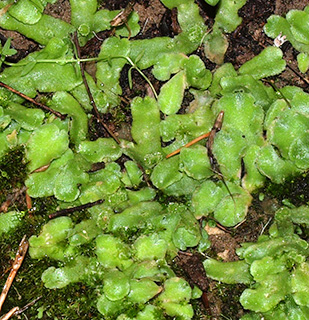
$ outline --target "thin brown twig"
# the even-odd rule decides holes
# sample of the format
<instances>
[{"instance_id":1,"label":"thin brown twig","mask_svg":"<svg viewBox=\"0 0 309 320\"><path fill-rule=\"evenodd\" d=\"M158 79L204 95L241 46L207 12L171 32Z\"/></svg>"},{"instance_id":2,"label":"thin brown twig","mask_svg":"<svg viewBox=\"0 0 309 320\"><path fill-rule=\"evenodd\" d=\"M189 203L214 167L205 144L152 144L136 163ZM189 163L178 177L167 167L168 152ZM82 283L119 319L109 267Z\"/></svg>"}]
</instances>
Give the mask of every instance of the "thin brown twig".
<instances>
[{"instance_id":1,"label":"thin brown twig","mask_svg":"<svg viewBox=\"0 0 309 320\"><path fill-rule=\"evenodd\" d=\"M133 10L134 4L135 6L136 1L129 1L129 2L126 7L119 12L112 20L111 23L110 21L111 26L116 27L120 26L126 23L128 19L128 18Z\"/></svg>"},{"instance_id":2,"label":"thin brown twig","mask_svg":"<svg viewBox=\"0 0 309 320\"><path fill-rule=\"evenodd\" d=\"M131 35L131 30L127 22L130 15L132 11L136 1L134 0L132 1L130 1L124 9L120 11L120 13L116 15L112 21L110 22L111 26L116 27L120 26L124 24L125 24L129 32L128 39L130 39Z\"/></svg>"},{"instance_id":3,"label":"thin brown twig","mask_svg":"<svg viewBox=\"0 0 309 320\"><path fill-rule=\"evenodd\" d=\"M209 132L204 134L194 139L182 147L174 151L166 156L166 160L167 159L179 153L180 153L180 151L184 148L190 147L192 145L203 139L208 138L211 132L211 131Z\"/></svg>"},{"instance_id":4,"label":"thin brown twig","mask_svg":"<svg viewBox=\"0 0 309 320\"><path fill-rule=\"evenodd\" d=\"M49 219L51 219L55 218L59 216L66 215L72 213L76 211L78 211L93 207L94 206L101 204L104 202L104 199L103 199L96 200L98 201L88 203L78 206L61 210L57 211L54 213L49 215Z\"/></svg>"},{"instance_id":5,"label":"thin brown twig","mask_svg":"<svg viewBox=\"0 0 309 320\"><path fill-rule=\"evenodd\" d=\"M309 81L299 73L293 68L289 65L287 64L286 63L287 68L288 68L293 72L304 82L308 85L309 83Z\"/></svg>"},{"instance_id":6,"label":"thin brown twig","mask_svg":"<svg viewBox=\"0 0 309 320\"><path fill-rule=\"evenodd\" d=\"M18 197L24 192L26 191L26 187L24 186L20 189L14 190L13 189L14 193L8 196L6 200L6 201L3 202L0 207L0 212L7 212L8 209L11 204L15 202Z\"/></svg>"},{"instance_id":7,"label":"thin brown twig","mask_svg":"<svg viewBox=\"0 0 309 320\"><path fill-rule=\"evenodd\" d=\"M31 102L42 109L43 109L53 114L63 120L68 116L66 115L54 110L39 102L38 102L31 98L19 91L0 81L0 86L5 88L14 93L27 100Z\"/></svg>"},{"instance_id":8,"label":"thin brown twig","mask_svg":"<svg viewBox=\"0 0 309 320\"><path fill-rule=\"evenodd\" d=\"M4 15L9 9L13 4L15 2L13 2L8 4L0 10L0 17Z\"/></svg>"},{"instance_id":9,"label":"thin brown twig","mask_svg":"<svg viewBox=\"0 0 309 320\"><path fill-rule=\"evenodd\" d=\"M16 315L16 312L20 309L17 307L12 308L8 313L6 313L3 317L2 316L0 320L7 320L11 318L15 313Z\"/></svg>"},{"instance_id":10,"label":"thin brown twig","mask_svg":"<svg viewBox=\"0 0 309 320\"><path fill-rule=\"evenodd\" d=\"M26 305L15 312L15 315L23 313L23 312L33 305L39 300L43 297L41 296L40 296L36 298L32 301L27 304Z\"/></svg>"},{"instance_id":11,"label":"thin brown twig","mask_svg":"<svg viewBox=\"0 0 309 320\"><path fill-rule=\"evenodd\" d=\"M84 66L82 62L79 63L82 79L86 89L89 99L94 111L96 117L98 121L113 139L120 145L120 141L104 122L99 112L92 94L87 81L85 74ZM76 50L77 57L79 60L81 56L79 42L78 44L77 32L75 32L74 35L73 39Z\"/></svg>"},{"instance_id":12,"label":"thin brown twig","mask_svg":"<svg viewBox=\"0 0 309 320\"><path fill-rule=\"evenodd\" d=\"M26 234L22 239L19 245L17 253L12 268L4 286L2 292L0 296L0 312L7 295L9 290L20 267L26 255L29 245L28 241L26 239Z\"/></svg>"},{"instance_id":13,"label":"thin brown twig","mask_svg":"<svg viewBox=\"0 0 309 320\"><path fill-rule=\"evenodd\" d=\"M209 303L209 298L208 300L207 292L203 291L201 299L202 299L202 303L206 310L208 311L209 315L211 315L212 314L211 309Z\"/></svg>"},{"instance_id":14,"label":"thin brown twig","mask_svg":"<svg viewBox=\"0 0 309 320\"><path fill-rule=\"evenodd\" d=\"M220 111L216 119L213 127L210 132L210 134L206 143L207 152L211 167L213 172L218 175L222 182L226 188L234 203L234 207L236 210L236 205L235 200L229 188L221 171L220 168L219 164L216 159L212 151L215 137L218 132L221 131L222 126L224 117L224 111Z\"/></svg>"}]
</instances>

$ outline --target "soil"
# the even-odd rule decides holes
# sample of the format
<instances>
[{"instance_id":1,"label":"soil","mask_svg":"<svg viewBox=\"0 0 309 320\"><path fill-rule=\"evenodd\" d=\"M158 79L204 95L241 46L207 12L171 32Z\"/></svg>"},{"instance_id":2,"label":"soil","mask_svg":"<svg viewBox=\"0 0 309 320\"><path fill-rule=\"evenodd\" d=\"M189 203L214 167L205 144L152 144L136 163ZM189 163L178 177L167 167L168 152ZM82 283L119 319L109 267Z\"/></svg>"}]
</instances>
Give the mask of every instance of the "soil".
<instances>
[{"instance_id":1,"label":"soil","mask_svg":"<svg viewBox=\"0 0 309 320\"><path fill-rule=\"evenodd\" d=\"M242 64L261 52L266 47L274 42L266 36L263 29L268 17L272 14L284 14L291 9L303 9L307 1L297 0L249 0L244 7L240 9L239 14L243 19L242 24L232 33L228 35L229 45L225 58L225 62L231 62L237 70ZM202 262L206 258L192 251L179 253L174 262L177 273L185 277L190 284L198 286L203 292L203 298L196 304L196 319L239 319L245 312L237 301L244 287L240 286L223 285L211 280L206 277ZM255 241L261 233L266 232L276 210L285 196L277 197L273 187L268 187L269 192L262 202L255 198L245 221L239 226L229 229L207 227L211 243L210 256L226 261L233 261L237 260L236 250L242 242ZM181 31L177 22L177 11L165 8L159 0L149 1L137 0L133 9L138 12L140 19L141 31L136 38L142 39L165 36L173 37ZM121 80L121 84L123 91L123 101L119 109L103 116L113 130L118 130L119 137L127 137L130 131L128 126L131 122L128 104L136 95L143 96L149 94L150 90L144 80L137 72L133 72L133 90L128 87L127 69L123 68ZM276 85L280 87L288 84L300 86L308 92L308 79L298 76L296 61L297 53L288 42L282 46L284 56L289 66L280 76L276 77ZM17 55L11 58L14 63L29 53L39 48L36 43L22 36L17 32L8 31L0 29L0 39L3 44L9 36L13 39L12 44L18 51ZM61 0L46 7L46 13L70 22L70 8L68 0ZM110 31L98 35L89 41L82 49L82 55L90 57L97 55L102 41L110 35ZM209 28L213 25L216 9L207 5L204 0L197 0L201 14ZM295 185L290 189L295 199L301 193L306 195L303 188L308 189L308 178L303 178L295 184L288 184L287 186ZM114 10L122 8L129 2L122 0L102 1L101 7ZM215 65L205 57L204 51L200 48L194 53L199 55L209 69L213 70ZM161 85L152 75L150 70L144 70L145 73L158 91ZM118 112L124 115L124 121L115 124L114 120ZM284 186L280 186L282 194L286 190ZM298 204L305 201L300 197ZM92 70L89 65L87 70Z\"/></svg>"}]
</instances>

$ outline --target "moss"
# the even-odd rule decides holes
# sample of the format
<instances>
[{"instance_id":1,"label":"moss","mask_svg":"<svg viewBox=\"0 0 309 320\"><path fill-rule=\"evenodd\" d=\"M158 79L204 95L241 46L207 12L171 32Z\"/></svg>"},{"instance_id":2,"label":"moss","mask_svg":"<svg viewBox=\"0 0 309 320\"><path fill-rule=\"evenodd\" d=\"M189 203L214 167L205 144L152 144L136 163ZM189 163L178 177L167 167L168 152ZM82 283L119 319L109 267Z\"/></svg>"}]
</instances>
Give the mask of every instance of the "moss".
<instances>
[{"instance_id":1,"label":"moss","mask_svg":"<svg viewBox=\"0 0 309 320\"><path fill-rule=\"evenodd\" d=\"M205 308L204 306L203 308L202 302L199 300L195 300L197 299L193 300L192 299L191 303L194 310L194 315L192 319L193 320L208 320L212 319L212 316L210 315L206 315Z\"/></svg>"},{"instance_id":2,"label":"moss","mask_svg":"<svg viewBox=\"0 0 309 320\"><path fill-rule=\"evenodd\" d=\"M189 197L185 195L178 196L174 196L165 194L162 190L157 190L157 194L155 200L153 201L156 201L160 203L163 207L166 207L172 203L175 203L187 205L190 203L190 197Z\"/></svg>"},{"instance_id":3,"label":"moss","mask_svg":"<svg viewBox=\"0 0 309 320\"><path fill-rule=\"evenodd\" d=\"M19 272L13 285L15 290L11 289L4 305L3 312L7 312L12 307L17 305L21 307L41 296L41 299L35 303L35 305L26 310L23 314L30 319L39 319L38 314L39 310L44 310L42 319L56 319L53 317L70 320L86 319L101 319L101 316L96 308L96 293L92 288L88 288L80 284L70 285L62 289L54 290L46 289L41 281L41 274L46 268L47 262L50 266L51 263L44 260L34 262L30 259L25 261L22 268ZM20 298L18 292L22 293Z\"/></svg>"},{"instance_id":4,"label":"moss","mask_svg":"<svg viewBox=\"0 0 309 320\"><path fill-rule=\"evenodd\" d=\"M1 176L0 183L0 203L6 200L7 195L15 188L21 188L23 185L27 175L26 164L24 159L25 151L24 147L20 145L16 147L9 150L9 152L0 159L0 178Z\"/></svg>"},{"instance_id":5,"label":"moss","mask_svg":"<svg viewBox=\"0 0 309 320\"><path fill-rule=\"evenodd\" d=\"M43 198L34 198L32 202L33 208L35 208L35 210L36 214L47 215L54 212L56 210L57 206L57 201L55 197L45 197Z\"/></svg>"},{"instance_id":6,"label":"moss","mask_svg":"<svg viewBox=\"0 0 309 320\"><path fill-rule=\"evenodd\" d=\"M232 319L240 319L240 318L243 314L243 309L239 302L239 298L241 294L246 287L245 285L239 284L229 284L217 283L216 291L218 297L221 301L222 305L221 310L221 315L224 315L225 319L229 318Z\"/></svg>"},{"instance_id":7,"label":"moss","mask_svg":"<svg viewBox=\"0 0 309 320\"><path fill-rule=\"evenodd\" d=\"M120 105L113 108L110 112L112 121L115 126L118 127L123 123L124 123L128 124L128 120L131 117L129 104L128 104L125 106Z\"/></svg>"},{"instance_id":8,"label":"moss","mask_svg":"<svg viewBox=\"0 0 309 320\"><path fill-rule=\"evenodd\" d=\"M298 206L303 205L309 203L309 176L308 172L296 178L287 180L284 184L279 184L269 183L265 188L265 194L274 196L277 200L281 201L285 199L289 200L293 205Z\"/></svg>"}]
</instances>

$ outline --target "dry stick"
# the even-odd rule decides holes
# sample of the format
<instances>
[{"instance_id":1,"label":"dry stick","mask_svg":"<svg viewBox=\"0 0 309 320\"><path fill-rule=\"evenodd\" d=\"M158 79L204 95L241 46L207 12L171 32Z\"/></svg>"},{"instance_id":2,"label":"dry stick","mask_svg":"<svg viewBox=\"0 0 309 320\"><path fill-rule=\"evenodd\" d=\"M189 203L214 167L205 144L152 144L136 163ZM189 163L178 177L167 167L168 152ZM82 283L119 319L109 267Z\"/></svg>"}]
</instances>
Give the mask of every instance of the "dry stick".
<instances>
[{"instance_id":1,"label":"dry stick","mask_svg":"<svg viewBox=\"0 0 309 320\"><path fill-rule=\"evenodd\" d=\"M95 112L96 117L103 127L118 144L120 144L120 141L104 122L99 113L96 105L89 87L85 74L83 63L80 63L80 68L83 81L92 106ZM77 34L76 31L73 38L77 53L77 58L80 59L80 47L78 41ZM144 169L141 164L140 164L136 161L137 164L143 173L143 176L148 186L151 186L152 184L149 179Z\"/></svg>"},{"instance_id":2,"label":"dry stick","mask_svg":"<svg viewBox=\"0 0 309 320\"><path fill-rule=\"evenodd\" d=\"M220 177L222 181L233 201L235 207L235 200L228 186L227 185L218 163L212 151L215 135L221 130L223 122L224 116L224 111L220 111L216 119L213 127L211 131L210 132L208 139L206 143L207 152L212 170L215 173Z\"/></svg>"},{"instance_id":3,"label":"dry stick","mask_svg":"<svg viewBox=\"0 0 309 320\"><path fill-rule=\"evenodd\" d=\"M23 312L33 305L39 300L43 297L41 296L38 297L24 306L25 307L21 308L15 312L15 315L23 313Z\"/></svg>"},{"instance_id":4,"label":"dry stick","mask_svg":"<svg viewBox=\"0 0 309 320\"><path fill-rule=\"evenodd\" d=\"M136 1L134 0L132 1L130 1L126 7L118 14L113 19L110 24L114 27L117 27L122 25L125 24L129 32L128 39L130 39L131 35L131 30L127 22L128 18L133 10L133 8L135 4Z\"/></svg>"},{"instance_id":5,"label":"dry stick","mask_svg":"<svg viewBox=\"0 0 309 320\"><path fill-rule=\"evenodd\" d=\"M0 86L5 88L14 93L27 100L31 102L37 106L49 112L50 112L61 119L62 120L63 120L68 116L61 113L50 108L43 104L38 102L31 98L19 91L2 82L0 82Z\"/></svg>"},{"instance_id":6,"label":"dry stick","mask_svg":"<svg viewBox=\"0 0 309 320\"><path fill-rule=\"evenodd\" d=\"M202 303L206 310L208 310L208 313L211 315L212 314L211 309L209 304L208 295L207 297L207 292L203 291L201 298L202 299Z\"/></svg>"},{"instance_id":7,"label":"dry stick","mask_svg":"<svg viewBox=\"0 0 309 320\"><path fill-rule=\"evenodd\" d=\"M81 72L83 82L85 86L91 104L95 113L95 115L98 121L113 139L120 145L120 141L104 122L99 112L97 107L90 89L87 80L85 76L85 72L83 63L81 61L79 64ZM80 59L81 54L80 53L80 47L78 42L77 33L76 31L73 38L77 53L77 59Z\"/></svg>"},{"instance_id":8,"label":"dry stick","mask_svg":"<svg viewBox=\"0 0 309 320\"><path fill-rule=\"evenodd\" d=\"M11 318L14 314L16 314L17 311L19 311L19 308L17 307L12 308L7 314L5 314L2 318L1 316L0 320L7 320Z\"/></svg>"},{"instance_id":9,"label":"dry stick","mask_svg":"<svg viewBox=\"0 0 309 320\"><path fill-rule=\"evenodd\" d=\"M204 134L194 139L182 147L174 151L166 156L166 160L167 159L179 153L180 153L181 149L184 148L190 147L192 145L205 138L209 137L209 136L211 132L211 131L209 132Z\"/></svg>"},{"instance_id":10,"label":"dry stick","mask_svg":"<svg viewBox=\"0 0 309 320\"><path fill-rule=\"evenodd\" d=\"M90 208L97 205L101 204L105 201L102 199L100 199L94 202L87 203L82 205L70 208L57 211L54 213L49 215L49 219L52 219L56 217L72 213L76 211L84 210L85 209Z\"/></svg>"},{"instance_id":11,"label":"dry stick","mask_svg":"<svg viewBox=\"0 0 309 320\"><path fill-rule=\"evenodd\" d=\"M15 192L7 197L7 200L2 203L0 207L0 212L7 212L8 209L11 204L15 202L18 197L24 192L26 191L26 187L24 186L20 189L19 189Z\"/></svg>"},{"instance_id":12,"label":"dry stick","mask_svg":"<svg viewBox=\"0 0 309 320\"><path fill-rule=\"evenodd\" d=\"M112 20L110 24L114 27L120 26L126 23L128 19L128 18L131 13L136 2L135 0L132 0L134 1L130 1L127 5L126 8L122 9Z\"/></svg>"},{"instance_id":13,"label":"dry stick","mask_svg":"<svg viewBox=\"0 0 309 320\"><path fill-rule=\"evenodd\" d=\"M13 1L12 3L8 4L0 10L0 17L4 15L14 3Z\"/></svg>"},{"instance_id":14,"label":"dry stick","mask_svg":"<svg viewBox=\"0 0 309 320\"><path fill-rule=\"evenodd\" d=\"M80 68L83 81L92 106L95 112L96 117L103 127L118 144L120 144L120 141L104 122L99 113L96 105L89 87L85 74L83 63L80 63ZM76 31L73 38L77 53L77 58L80 59L80 47L78 41L77 34ZM143 176L148 186L152 185L151 184L148 177L145 172L144 168L140 165L142 164L137 163L138 167L140 168L143 173Z\"/></svg>"},{"instance_id":15,"label":"dry stick","mask_svg":"<svg viewBox=\"0 0 309 320\"><path fill-rule=\"evenodd\" d=\"M291 66L287 64L286 66L293 72L302 80L307 84L309 84L309 81L299 73L295 70Z\"/></svg>"},{"instance_id":16,"label":"dry stick","mask_svg":"<svg viewBox=\"0 0 309 320\"><path fill-rule=\"evenodd\" d=\"M19 269L24 259L28 249L29 245L28 241L26 239L26 234L22 239L19 245L19 247L12 268L5 284L3 288L3 290L0 296L0 312L9 290L13 282L17 272Z\"/></svg>"},{"instance_id":17,"label":"dry stick","mask_svg":"<svg viewBox=\"0 0 309 320\"><path fill-rule=\"evenodd\" d=\"M290 103L286 97L284 96L280 90L275 84L272 80L268 80L264 79L266 80L261 80L267 83L272 87L274 91L280 94L280 95L287 104L290 107L288 108L292 108L292 107Z\"/></svg>"},{"instance_id":18,"label":"dry stick","mask_svg":"<svg viewBox=\"0 0 309 320\"><path fill-rule=\"evenodd\" d=\"M207 153L210 161L211 167L215 170L217 169L218 165L216 160L213 154L212 149L214 142L215 135L221 130L223 122L224 115L224 111L220 111L210 132L208 139L206 143Z\"/></svg>"}]
</instances>

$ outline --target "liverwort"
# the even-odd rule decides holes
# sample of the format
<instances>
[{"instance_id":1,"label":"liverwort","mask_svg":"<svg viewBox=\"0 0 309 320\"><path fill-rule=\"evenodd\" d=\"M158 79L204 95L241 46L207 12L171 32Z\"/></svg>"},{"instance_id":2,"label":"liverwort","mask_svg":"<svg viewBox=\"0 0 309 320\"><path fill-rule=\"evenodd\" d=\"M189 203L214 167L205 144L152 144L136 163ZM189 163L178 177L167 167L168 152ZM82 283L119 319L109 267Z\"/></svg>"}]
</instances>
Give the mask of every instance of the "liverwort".
<instances>
[{"instance_id":1,"label":"liverwort","mask_svg":"<svg viewBox=\"0 0 309 320\"><path fill-rule=\"evenodd\" d=\"M28 0L21 0L16 3L10 8L9 8L8 12L11 16L19 21L24 24L32 25L36 23L41 19L44 7L42 4L33 2Z\"/></svg>"},{"instance_id":2,"label":"liverwort","mask_svg":"<svg viewBox=\"0 0 309 320\"><path fill-rule=\"evenodd\" d=\"M88 269L89 262L89 258L82 256L78 256L64 267L60 268L50 267L43 272L42 276L42 280L46 288L53 289L66 287L69 283L74 283L82 281L84 279Z\"/></svg>"},{"instance_id":3,"label":"liverwort","mask_svg":"<svg viewBox=\"0 0 309 320\"><path fill-rule=\"evenodd\" d=\"M130 254L129 247L118 238L111 235L105 234L100 234L96 239L96 254L99 262L106 268L118 268L121 270L128 268L133 262L130 258Z\"/></svg>"},{"instance_id":4,"label":"liverwort","mask_svg":"<svg viewBox=\"0 0 309 320\"><path fill-rule=\"evenodd\" d=\"M50 104L53 109L65 114L69 115L71 119L69 124L70 132L70 138L73 143L77 145L82 141L85 140L88 134L88 119L86 114L79 104L69 93L61 91L57 91L59 92L55 93Z\"/></svg>"},{"instance_id":5,"label":"liverwort","mask_svg":"<svg viewBox=\"0 0 309 320\"><path fill-rule=\"evenodd\" d=\"M58 260L65 260L66 257L74 256L75 252L74 248L69 246L67 240L68 234L72 228L73 224L71 218L67 217L60 217L50 221L44 225L41 232L38 236L34 236L30 237L29 242L30 246L29 252L31 257L37 259L42 259L48 257Z\"/></svg>"},{"instance_id":6,"label":"liverwort","mask_svg":"<svg viewBox=\"0 0 309 320\"><path fill-rule=\"evenodd\" d=\"M143 235L136 240L134 244L134 247L136 251L136 258L140 260L151 260L164 259L168 246L166 241L158 236L157 234L153 234L149 236L147 236Z\"/></svg>"},{"instance_id":7,"label":"liverwort","mask_svg":"<svg viewBox=\"0 0 309 320\"><path fill-rule=\"evenodd\" d=\"M34 130L39 127L42 123L45 117L45 115L43 111L39 109L31 109L21 105L17 103L12 102L8 104L4 110L4 114L8 116L18 122L21 126L23 128L30 131ZM1 115L1 110L0 113Z\"/></svg>"},{"instance_id":8,"label":"liverwort","mask_svg":"<svg viewBox=\"0 0 309 320\"><path fill-rule=\"evenodd\" d=\"M299 70L303 73L306 73L309 68L309 57L308 53L299 53L297 57L298 66Z\"/></svg>"},{"instance_id":9,"label":"liverwort","mask_svg":"<svg viewBox=\"0 0 309 320\"><path fill-rule=\"evenodd\" d=\"M188 303L191 297L191 289L189 285L185 280L181 278L174 277L165 281L164 286L164 290L162 294L157 298L158 303L160 303L165 310L168 315L174 317L180 317L184 319L190 319L193 315L193 311L192 306Z\"/></svg>"},{"instance_id":10,"label":"liverwort","mask_svg":"<svg viewBox=\"0 0 309 320\"><path fill-rule=\"evenodd\" d=\"M130 284L129 277L122 272L116 269L113 269L107 273L104 278L104 284L103 291L106 296L109 300L114 301L120 300L127 296L129 294L130 290Z\"/></svg>"},{"instance_id":11,"label":"liverwort","mask_svg":"<svg viewBox=\"0 0 309 320\"><path fill-rule=\"evenodd\" d=\"M28 142L26 151L27 157L29 161L29 170L32 171L50 163L54 159L59 158L68 148L68 135L66 131L60 130L55 124L51 123L50 124L46 124L35 130L32 134Z\"/></svg>"},{"instance_id":12,"label":"liverwort","mask_svg":"<svg viewBox=\"0 0 309 320\"><path fill-rule=\"evenodd\" d=\"M286 295L289 291L289 286L287 286L287 280L289 276L287 271L282 272L268 277L262 282L257 285L252 289L247 289L241 294L240 301L244 308L252 310L256 312L265 312L270 310L276 306L280 301L284 299ZM272 294L268 295L271 290Z\"/></svg>"},{"instance_id":13,"label":"liverwort","mask_svg":"<svg viewBox=\"0 0 309 320\"><path fill-rule=\"evenodd\" d=\"M94 15L97 10L98 4L96 0L85 0L87 1L70 0L71 12L71 23L77 30L80 36L79 41L82 46L85 45L88 39L93 36L92 32L92 23Z\"/></svg>"},{"instance_id":14,"label":"liverwort","mask_svg":"<svg viewBox=\"0 0 309 320\"><path fill-rule=\"evenodd\" d=\"M260 79L271 76L279 74L285 69L286 63L282 57L284 56L280 48L274 47L267 47L257 56L243 64L239 69L239 74L250 74L255 79Z\"/></svg>"},{"instance_id":15,"label":"liverwort","mask_svg":"<svg viewBox=\"0 0 309 320\"><path fill-rule=\"evenodd\" d=\"M162 287L158 286L155 282L148 279L144 279L138 280L132 279L134 280L130 280L130 291L128 297L129 301L131 301L134 303L145 303L151 299L162 291Z\"/></svg>"},{"instance_id":16,"label":"liverwort","mask_svg":"<svg viewBox=\"0 0 309 320\"><path fill-rule=\"evenodd\" d=\"M207 27L194 0L161 0L170 9L176 7L180 33L173 38L165 37L137 40L119 38L129 36L129 30L122 23L127 21L133 36L139 32L138 14L133 12L118 23L117 11L97 10L98 0L71 1L71 25L42 13L48 1L21 0L1 12L0 26L17 30L46 47L13 64L3 59L14 52L7 42L0 55L7 67L0 75L0 80L33 97L39 93L52 92L51 106L67 115L66 119L56 119L37 109L26 109L21 98L5 91L0 91L0 155L12 146L25 144L29 173L25 183L32 198L53 196L60 208L87 208L78 204L101 203L89 209L90 217L76 221L77 216L57 218L46 224L39 235L30 238L30 256L36 259L49 258L59 260L58 267L49 267L41 278L47 288L62 288L76 282L85 283L98 298L96 307L105 319L156 320L168 317L187 320L195 315L189 300L200 297L201 291L191 288L185 280L175 276L168 263L181 250L196 248L206 254L210 243L207 234L196 219L210 217L227 227L232 227L243 221L252 200L251 192L262 187L267 179L280 183L292 175L303 172L309 168L308 149L308 95L298 88L289 86L276 91L259 79L279 74L285 67L281 49L273 47L267 48L236 71L231 63L224 64L212 74L197 55L189 55L205 42L209 49L208 56L218 49L220 56L216 63L222 63L227 45L225 32L232 32L241 21L237 11L246 1L206 0L209 5L219 4L213 32L206 35ZM261 236L256 243L246 243L237 252L241 261L225 264L208 259L204 264L209 275L223 282L234 283L240 282L250 286L242 295L241 302L245 308L260 312L266 317L280 319L282 314L292 317L304 314L308 308L306 287L308 283L308 245L303 238L309 213L303 208L280 210L267 235ZM101 114L120 104L121 87L119 81L124 65L129 64L128 80L131 89L134 68L153 90L154 97L136 97L131 101L132 125L132 141L122 140L119 146L111 139L101 137L94 141L88 141L88 113L92 108L77 65L89 61L96 62L96 75L85 75ZM282 27L288 39L300 49L301 68L306 69L308 48L307 24L303 25L297 20L308 18L308 7L303 11L296 11L279 20L270 18L266 28L275 34ZM111 29L112 25L117 26L116 35L104 39L98 58L74 58L69 32L77 31L81 45L95 35L100 42L100 36L93 33ZM12 212L0 216L0 226L6 234L20 224L23 213ZM204 140L181 150L179 155L166 159L166 155L203 134L209 138L206 149ZM152 66L155 79L167 82L161 86L156 80L153 86L142 70ZM225 121L218 119L213 127L215 114L225 114ZM214 171L226 180L211 180ZM189 106L183 103L184 96L192 98ZM159 99L153 87L161 87ZM100 167L95 170L93 165L99 162ZM127 162L122 152L131 158Z\"/></svg>"},{"instance_id":17,"label":"liverwort","mask_svg":"<svg viewBox=\"0 0 309 320\"><path fill-rule=\"evenodd\" d=\"M121 149L117 143L113 139L109 138L98 138L97 140L93 141L86 140L81 142L78 146L77 150L85 159L91 163L102 162L111 162L116 160L120 157L122 153Z\"/></svg>"},{"instance_id":18,"label":"liverwort","mask_svg":"<svg viewBox=\"0 0 309 320\"><path fill-rule=\"evenodd\" d=\"M155 100L149 97L142 98L138 97L133 100L131 104L131 110L133 119L132 130L131 128L132 137L135 142L134 146L130 145L123 148L123 152L128 154L129 156L134 155L134 158L146 168L151 168L156 164L161 157L161 153L160 132L159 128L160 120L160 114L158 106Z\"/></svg>"},{"instance_id":19,"label":"liverwort","mask_svg":"<svg viewBox=\"0 0 309 320\"><path fill-rule=\"evenodd\" d=\"M250 284L252 280L252 276L250 274L249 269L249 265L243 261L225 262L219 262L214 259L206 259L203 264L206 271L207 276L218 281L221 281L225 283L232 284L239 283Z\"/></svg>"},{"instance_id":20,"label":"liverwort","mask_svg":"<svg viewBox=\"0 0 309 320\"><path fill-rule=\"evenodd\" d=\"M218 8L218 11L215 18L214 30L219 29L219 28L224 30L224 32L229 33L233 31L237 28L237 26L241 24L242 20L242 18L238 16L238 11L241 7L245 5L246 1L246 0L231 1L229 0L220 0ZM210 1L213 2L215 1Z\"/></svg>"},{"instance_id":21,"label":"liverwort","mask_svg":"<svg viewBox=\"0 0 309 320\"><path fill-rule=\"evenodd\" d=\"M45 14L42 14L41 18L34 24L26 24L14 18L8 13L0 16L0 26L5 29L11 30L18 31L27 37L34 40L43 45L46 45L51 39L55 37L60 39L64 39L68 37L71 32L74 32L75 28L71 25L64 21ZM31 0L31 4L33 3ZM33 12L31 15L33 16Z\"/></svg>"},{"instance_id":22,"label":"liverwort","mask_svg":"<svg viewBox=\"0 0 309 320\"><path fill-rule=\"evenodd\" d=\"M184 94L184 91L187 86L185 74L183 71L178 73L166 83L162 87L158 99L158 103L161 111L168 115L177 113L180 109Z\"/></svg>"}]
</instances>

